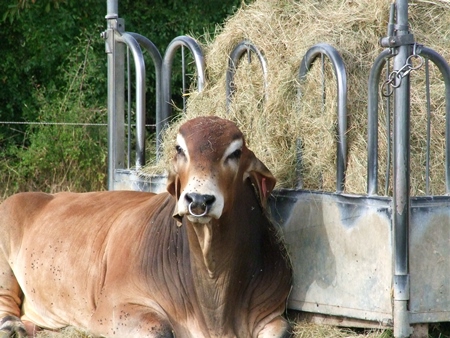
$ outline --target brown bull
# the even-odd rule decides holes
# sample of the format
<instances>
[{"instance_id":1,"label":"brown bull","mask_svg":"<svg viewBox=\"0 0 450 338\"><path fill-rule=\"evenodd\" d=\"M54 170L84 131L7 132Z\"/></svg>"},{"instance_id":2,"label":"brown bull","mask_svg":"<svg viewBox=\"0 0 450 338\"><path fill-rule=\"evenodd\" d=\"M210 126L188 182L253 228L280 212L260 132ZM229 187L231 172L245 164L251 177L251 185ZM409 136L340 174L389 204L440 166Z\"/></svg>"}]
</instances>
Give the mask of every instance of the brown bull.
<instances>
[{"instance_id":1,"label":"brown bull","mask_svg":"<svg viewBox=\"0 0 450 338\"><path fill-rule=\"evenodd\" d=\"M157 194L119 191L111 192L45 194L41 193L21 193L8 198L0 208L0 337L24 337L36 327L55 329L72 326L87 330L95 335L113 337L290 337L289 323L282 317L291 284L291 267L274 228L266 217L264 208L268 195L276 184L273 176L246 146L242 134L233 122L214 117L202 117L188 121L179 130L172 171L169 176L168 193Z\"/></svg>"}]
</instances>

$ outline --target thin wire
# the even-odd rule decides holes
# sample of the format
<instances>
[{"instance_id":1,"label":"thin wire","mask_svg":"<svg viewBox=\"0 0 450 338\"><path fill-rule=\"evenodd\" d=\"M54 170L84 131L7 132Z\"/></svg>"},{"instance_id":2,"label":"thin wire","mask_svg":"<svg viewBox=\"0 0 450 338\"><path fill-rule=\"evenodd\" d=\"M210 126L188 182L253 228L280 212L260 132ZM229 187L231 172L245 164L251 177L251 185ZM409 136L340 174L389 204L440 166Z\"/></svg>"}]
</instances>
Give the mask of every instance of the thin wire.
<instances>
[{"instance_id":1,"label":"thin wire","mask_svg":"<svg viewBox=\"0 0 450 338\"><path fill-rule=\"evenodd\" d=\"M107 126L107 123L80 123L60 122L30 122L10 121L0 121L0 124L11 125L58 125L79 126Z\"/></svg>"},{"instance_id":2,"label":"thin wire","mask_svg":"<svg viewBox=\"0 0 450 338\"><path fill-rule=\"evenodd\" d=\"M105 123L81 123L59 122L30 122L10 121L0 121L0 124L9 125L48 125L46 126L54 125L58 125L77 126L106 126L109 124ZM156 127L156 124L147 124L144 126L149 127ZM135 124L131 124L132 128L133 127L137 126ZM123 125L128 126L128 123Z\"/></svg>"}]
</instances>

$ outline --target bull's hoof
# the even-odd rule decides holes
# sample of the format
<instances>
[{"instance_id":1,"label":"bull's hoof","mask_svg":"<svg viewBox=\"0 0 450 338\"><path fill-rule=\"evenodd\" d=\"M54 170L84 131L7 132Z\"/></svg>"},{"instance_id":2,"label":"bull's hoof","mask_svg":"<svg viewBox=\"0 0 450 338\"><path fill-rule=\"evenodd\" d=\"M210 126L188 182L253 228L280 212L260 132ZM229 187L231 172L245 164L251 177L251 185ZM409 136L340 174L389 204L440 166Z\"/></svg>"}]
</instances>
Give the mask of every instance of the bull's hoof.
<instances>
[{"instance_id":1,"label":"bull's hoof","mask_svg":"<svg viewBox=\"0 0 450 338\"><path fill-rule=\"evenodd\" d=\"M28 337L27 332L25 326L20 319L14 316L5 316L7 317L3 317L0 321L0 338L26 338Z\"/></svg>"}]
</instances>

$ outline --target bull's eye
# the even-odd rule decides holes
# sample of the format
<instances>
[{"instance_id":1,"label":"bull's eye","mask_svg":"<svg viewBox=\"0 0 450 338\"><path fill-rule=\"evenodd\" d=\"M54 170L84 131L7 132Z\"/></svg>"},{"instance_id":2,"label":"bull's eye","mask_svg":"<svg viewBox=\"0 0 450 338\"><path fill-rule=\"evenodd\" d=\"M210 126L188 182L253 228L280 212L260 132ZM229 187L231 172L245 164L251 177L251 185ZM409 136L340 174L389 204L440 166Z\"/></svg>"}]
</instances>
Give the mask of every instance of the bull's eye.
<instances>
[{"instance_id":1,"label":"bull's eye","mask_svg":"<svg viewBox=\"0 0 450 338\"><path fill-rule=\"evenodd\" d=\"M227 158L227 160L239 160L241 156L242 152L242 150L240 149L236 149L235 151L230 154Z\"/></svg>"},{"instance_id":2,"label":"bull's eye","mask_svg":"<svg viewBox=\"0 0 450 338\"><path fill-rule=\"evenodd\" d=\"M177 155L180 155L184 156L184 152L182 148L180 147L182 146L176 145L175 148Z\"/></svg>"}]
</instances>

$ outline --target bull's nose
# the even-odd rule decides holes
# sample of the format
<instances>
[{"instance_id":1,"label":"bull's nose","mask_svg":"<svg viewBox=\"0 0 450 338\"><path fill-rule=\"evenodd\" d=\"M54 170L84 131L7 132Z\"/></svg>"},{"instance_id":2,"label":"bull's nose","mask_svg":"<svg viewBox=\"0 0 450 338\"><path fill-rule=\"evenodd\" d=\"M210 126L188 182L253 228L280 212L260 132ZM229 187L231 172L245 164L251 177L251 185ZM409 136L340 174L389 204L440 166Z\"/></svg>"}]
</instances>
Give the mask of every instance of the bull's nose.
<instances>
[{"instance_id":1,"label":"bull's nose","mask_svg":"<svg viewBox=\"0 0 450 338\"><path fill-rule=\"evenodd\" d=\"M208 211L216 200L215 196L206 194L191 193L187 193L185 196L188 206L189 213L193 216L200 217L207 215Z\"/></svg>"}]
</instances>

